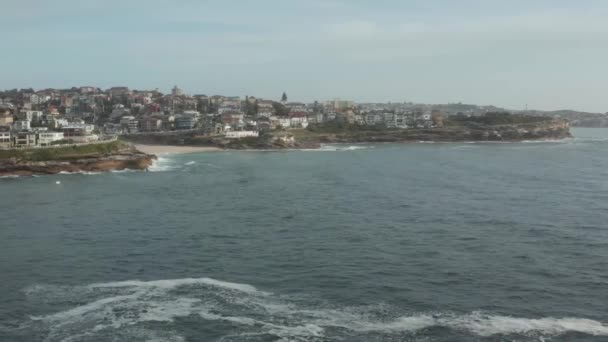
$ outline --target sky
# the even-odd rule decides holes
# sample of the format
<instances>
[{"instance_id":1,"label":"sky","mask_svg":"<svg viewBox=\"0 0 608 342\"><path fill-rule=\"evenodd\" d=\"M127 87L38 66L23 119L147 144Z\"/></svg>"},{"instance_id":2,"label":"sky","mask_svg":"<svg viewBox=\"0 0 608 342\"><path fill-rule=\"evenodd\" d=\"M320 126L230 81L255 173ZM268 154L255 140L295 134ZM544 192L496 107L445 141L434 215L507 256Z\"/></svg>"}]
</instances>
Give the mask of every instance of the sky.
<instances>
[{"instance_id":1,"label":"sky","mask_svg":"<svg viewBox=\"0 0 608 342\"><path fill-rule=\"evenodd\" d=\"M0 39L3 47L0 59L0 89L64 87L91 85L100 87L125 86L135 89L159 89L166 92L175 84L189 94L249 95L278 100L284 90L293 101L322 101L338 98L367 102L469 103L500 106L515 110L526 108L547 110L570 109L598 112L608 112L608 0L257 0L253 1L219 0L1 0Z\"/></svg>"}]
</instances>

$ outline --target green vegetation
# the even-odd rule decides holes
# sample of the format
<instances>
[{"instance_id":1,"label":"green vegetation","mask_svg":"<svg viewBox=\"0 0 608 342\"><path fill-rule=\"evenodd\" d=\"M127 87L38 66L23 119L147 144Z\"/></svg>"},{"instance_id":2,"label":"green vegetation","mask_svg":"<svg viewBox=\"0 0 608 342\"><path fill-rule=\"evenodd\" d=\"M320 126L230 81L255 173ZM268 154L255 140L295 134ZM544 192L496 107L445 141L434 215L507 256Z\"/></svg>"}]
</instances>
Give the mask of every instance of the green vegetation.
<instances>
[{"instance_id":1,"label":"green vegetation","mask_svg":"<svg viewBox=\"0 0 608 342\"><path fill-rule=\"evenodd\" d=\"M289 115L290 109L285 106L282 104L277 102L273 102L273 108L277 116L285 117Z\"/></svg>"},{"instance_id":2,"label":"green vegetation","mask_svg":"<svg viewBox=\"0 0 608 342\"><path fill-rule=\"evenodd\" d=\"M457 115L446 118L445 123L448 126L460 126L473 124L484 125L504 125L527 124L551 121L551 117L539 116L534 116L518 114L513 114L506 112L489 112L482 116L475 116L469 117L462 115Z\"/></svg>"},{"instance_id":3,"label":"green vegetation","mask_svg":"<svg viewBox=\"0 0 608 342\"><path fill-rule=\"evenodd\" d=\"M371 125L365 125L351 124L343 120L334 120L321 124L310 124L307 128L308 131L318 133L331 133L329 134L338 133L350 132L365 131L386 131L391 130L383 124Z\"/></svg>"},{"instance_id":4,"label":"green vegetation","mask_svg":"<svg viewBox=\"0 0 608 342\"><path fill-rule=\"evenodd\" d=\"M112 142L86 145L58 147L52 148L28 148L5 150L0 150L0 160L4 159L13 158L25 161L34 161L71 160L80 158L104 156L114 154L129 148L129 145L119 141Z\"/></svg>"}]
</instances>

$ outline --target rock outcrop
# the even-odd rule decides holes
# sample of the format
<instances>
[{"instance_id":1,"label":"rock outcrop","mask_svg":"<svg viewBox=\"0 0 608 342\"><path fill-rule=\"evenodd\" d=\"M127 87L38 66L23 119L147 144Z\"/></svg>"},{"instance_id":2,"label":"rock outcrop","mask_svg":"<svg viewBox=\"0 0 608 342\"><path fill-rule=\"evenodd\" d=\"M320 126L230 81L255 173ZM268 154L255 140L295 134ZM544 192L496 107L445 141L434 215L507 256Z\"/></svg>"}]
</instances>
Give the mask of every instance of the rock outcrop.
<instances>
[{"instance_id":1,"label":"rock outcrop","mask_svg":"<svg viewBox=\"0 0 608 342\"><path fill-rule=\"evenodd\" d=\"M135 170L147 170L156 158L154 155L150 155L135 151L123 152L107 156L89 157L66 160L36 161L29 161L19 160L15 158L0 160L0 176L10 176L14 175L21 176L26 176L48 174L57 174L63 172L71 173L86 172L105 172L109 171L130 169Z\"/></svg>"}]
</instances>

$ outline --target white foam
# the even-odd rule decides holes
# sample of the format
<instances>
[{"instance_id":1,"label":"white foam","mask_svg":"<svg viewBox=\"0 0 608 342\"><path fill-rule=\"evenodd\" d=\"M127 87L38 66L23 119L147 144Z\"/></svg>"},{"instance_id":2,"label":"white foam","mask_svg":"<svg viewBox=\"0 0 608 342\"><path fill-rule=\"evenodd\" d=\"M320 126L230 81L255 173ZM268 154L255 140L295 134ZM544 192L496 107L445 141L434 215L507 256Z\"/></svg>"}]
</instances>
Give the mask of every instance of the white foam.
<instances>
[{"instance_id":1,"label":"white foam","mask_svg":"<svg viewBox=\"0 0 608 342\"><path fill-rule=\"evenodd\" d=\"M446 313L425 313L397 316L393 314L397 309L389 305L381 305L353 308L303 307L286 298L281 298L259 290L252 285L222 281L210 278L186 278L148 281L134 280L100 283L76 287L31 286L24 290L29 299L42 299L38 296L53 300L86 303L66 310L39 317L30 317L35 323L46 325L49 330L52 341L73 338L83 333L96 337L118 330L130 336L169 332L177 317L197 316L208 321L222 321L235 325L240 335L272 335L284 340L313 341L332 338L328 332L340 331L353 336L360 334L391 335L414 334L432 327L442 327L484 337L498 335L555 336L573 332L596 336L608 336L608 325L596 320L572 317L558 318L549 317L533 318L513 317L475 312L466 314ZM147 322L162 322L163 330L157 332L154 324L139 324Z\"/></svg>"},{"instance_id":2,"label":"white foam","mask_svg":"<svg viewBox=\"0 0 608 342\"><path fill-rule=\"evenodd\" d=\"M196 164L196 162L194 161L190 161L184 164L187 166L188 166Z\"/></svg>"},{"instance_id":3,"label":"white foam","mask_svg":"<svg viewBox=\"0 0 608 342\"><path fill-rule=\"evenodd\" d=\"M148 171L153 172L163 172L170 171L175 169L175 165L173 161L169 158L162 157L158 157L157 159L153 161L152 165L148 168Z\"/></svg>"},{"instance_id":4,"label":"white foam","mask_svg":"<svg viewBox=\"0 0 608 342\"><path fill-rule=\"evenodd\" d=\"M413 332L435 326L440 326L458 330L465 330L480 336L486 337L495 335L522 334L537 333L543 335L559 335L569 332L577 332L597 336L608 336L608 326L595 320L576 318L546 318L534 319L489 315L484 315L480 313L473 313L468 315L431 315L425 314L414 316L404 316L390 322L381 323L354 321L352 325L344 326L353 330L362 331L395 332Z\"/></svg>"},{"instance_id":5,"label":"white foam","mask_svg":"<svg viewBox=\"0 0 608 342\"><path fill-rule=\"evenodd\" d=\"M85 305L79 306L69 310L60 312L46 316L31 316L30 318L33 320L56 321L69 321L76 317L81 317L91 312L97 311L107 306L107 305L136 298L136 295L126 295L124 296L118 296L103 298Z\"/></svg>"},{"instance_id":6,"label":"white foam","mask_svg":"<svg viewBox=\"0 0 608 342\"><path fill-rule=\"evenodd\" d=\"M242 284L222 281L210 278L185 278L183 279L172 279L164 280L146 281L132 280L116 282L100 283L89 285L89 288L114 288L129 287L152 288L156 288L173 289L181 286L196 285L208 285L233 290L249 293L264 293L259 291L253 286L246 284Z\"/></svg>"},{"instance_id":7,"label":"white foam","mask_svg":"<svg viewBox=\"0 0 608 342\"><path fill-rule=\"evenodd\" d=\"M372 149L376 147L369 145L327 145L323 144L320 148L314 149L298 149L293 151L317 152L334 152L351 151L367 149Z\"/></svg>"},{"instance_id":8,"label":"white foam","mask_svg":"<svg viewBox=\"0 0 608 342\"><path fill-rule=\"evenodd\" d=\"M62 171L57 174L64 175L97 175L102 174L102 172L86 171L80 171L72 172Z\"/></svg>"}]
</instances>

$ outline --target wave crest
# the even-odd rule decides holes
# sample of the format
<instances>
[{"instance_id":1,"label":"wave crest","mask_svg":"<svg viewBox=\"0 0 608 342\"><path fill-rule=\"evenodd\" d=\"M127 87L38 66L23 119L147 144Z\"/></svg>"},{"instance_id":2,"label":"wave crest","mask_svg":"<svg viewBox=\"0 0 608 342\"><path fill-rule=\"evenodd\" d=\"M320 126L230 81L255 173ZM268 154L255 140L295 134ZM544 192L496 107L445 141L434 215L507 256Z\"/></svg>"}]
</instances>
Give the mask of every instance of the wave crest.
<instances>
[{"instance_id":1,"label":"wave crest","mask_svg":"<svg viewBox=\"0 0 608 342\"><path fill-rule=\"evenodd\" d=\"M608 336L608 325L598 321L582 318L528 318L504 316L475 312L466 314L440 313L403 314L403 309L387 306L329 308L321 306L309 307L309 302L264 292L249 284L229 282L210 278L185 278L149 281L133 280L101 283L73 287L36 285L26 289L25 293L29 300L47 302L53 306L68 307L63 311L31 317L22 328L28 331L36 330L48 332L46 341L76 340L83 334L94 339L119 334L123 339L138 338L180 341L184 339L180 334L183 329L178 318L188 317L188 321L197 320L218 322L216 326L223 327L224 341L246 339L253 336L273 336L282 340L299 341L324 341L356 336L363 340L382 338L388 339L405 334L424 336L430 328L440 327L477 337L488 337L496 335L516 336L519 341L537 341L539 337L560 335L573 332L596 336Z\"/></svg>"}]
</instances>

